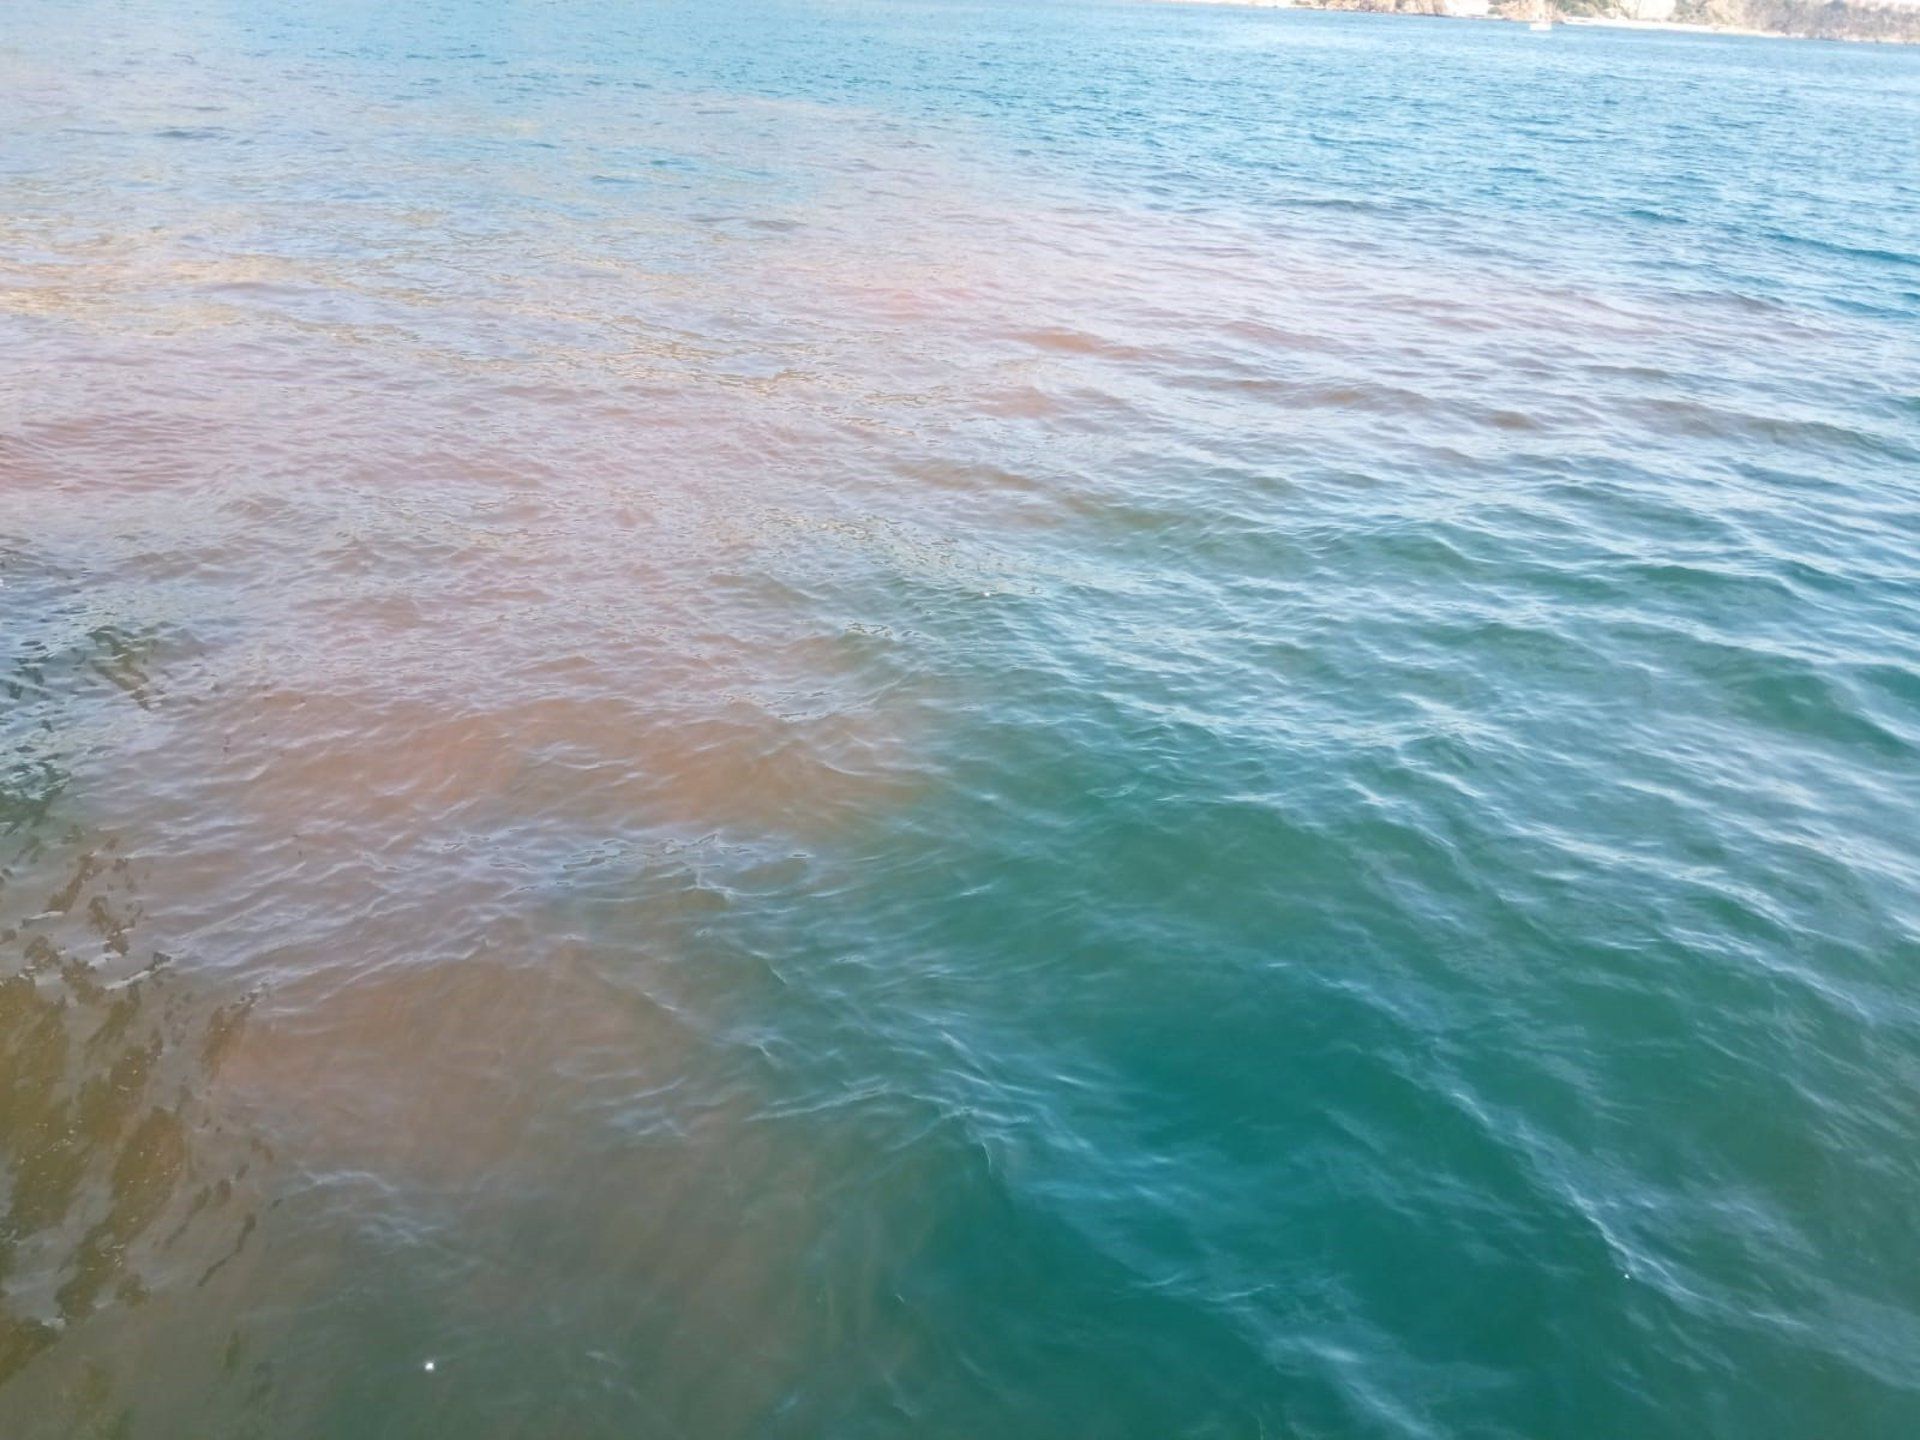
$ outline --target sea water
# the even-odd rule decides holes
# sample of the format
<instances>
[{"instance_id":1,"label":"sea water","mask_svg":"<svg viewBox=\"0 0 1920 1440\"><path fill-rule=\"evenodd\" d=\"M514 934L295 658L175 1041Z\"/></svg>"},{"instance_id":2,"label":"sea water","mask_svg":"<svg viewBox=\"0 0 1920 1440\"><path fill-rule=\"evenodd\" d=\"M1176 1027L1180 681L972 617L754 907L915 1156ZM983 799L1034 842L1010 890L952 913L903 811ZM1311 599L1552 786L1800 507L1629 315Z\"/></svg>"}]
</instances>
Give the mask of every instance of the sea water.
<instances>
[{"instance_id":1,"label":"sea water","mask_svg":"<svg viewBox=\"0 0 1920 1440\"><path fill-rule=\"evenodd\" d=\"M13 1L0 12L0 1435L42 1437L724 1437L1886 1440L1920 1434L1920 50L1189 6L797 0Z\"/></svg>"}]
</instances>

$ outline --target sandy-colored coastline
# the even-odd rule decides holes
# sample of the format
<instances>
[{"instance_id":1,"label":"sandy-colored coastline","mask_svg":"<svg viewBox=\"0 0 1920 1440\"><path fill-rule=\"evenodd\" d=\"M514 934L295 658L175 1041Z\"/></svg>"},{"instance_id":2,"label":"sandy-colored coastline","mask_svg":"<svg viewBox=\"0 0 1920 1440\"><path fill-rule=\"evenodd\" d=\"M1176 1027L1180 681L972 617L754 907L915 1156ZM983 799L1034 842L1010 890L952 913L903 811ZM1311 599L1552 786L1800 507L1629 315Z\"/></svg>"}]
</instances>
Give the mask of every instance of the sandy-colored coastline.
<instances>
[{"instance_id":1,"label":"sandy-colored coastline","mask_svg":"<svg viewBox=\"0 0 1920 1440\"><path fill-rule=\"evenodd\" d=\"M1665 20L1645 20L1623 17L1562 15L1556 18L1556 25L1793 40L1821 39L1849 43L1904 44L1915 42L1889 37L1857 36L1812 36L1777 30ZM1232 6L1240 8L1326 10L1344 9L1348 7L1289 0L1158 0L1170 4ZM1510 16L1487 14L1420 14L1412 17L1503 23L1527 23ZM1355 12L1405 16L1410 12L1387 11Z\"/></svg>"},{"instance_id":2,"label":"sandy-colored coastline","mask_svg":"<svg viewBox=\"0 0 1920 1440\"><path fill-rule=\"evenodd\" d=\"M1639 20L1622 17L1560 17L1557 23L1570 26L1627 29L1720 35L1731 35L1764 38L1793 39L1815 38L1745 27L1708 25L1690 22Z\"/></svg>"}]
</instances>

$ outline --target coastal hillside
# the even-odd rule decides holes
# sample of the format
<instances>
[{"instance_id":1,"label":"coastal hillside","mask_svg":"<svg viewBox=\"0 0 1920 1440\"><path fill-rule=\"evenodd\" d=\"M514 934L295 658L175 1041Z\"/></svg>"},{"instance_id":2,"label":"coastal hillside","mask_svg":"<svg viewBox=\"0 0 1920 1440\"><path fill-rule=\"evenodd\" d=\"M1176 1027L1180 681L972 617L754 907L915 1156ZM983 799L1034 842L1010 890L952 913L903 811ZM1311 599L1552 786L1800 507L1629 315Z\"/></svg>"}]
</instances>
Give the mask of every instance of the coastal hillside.
<instances>
[{"instance_id":1,"label":"coastal hillside","mask_svg":"<svg viewBox=\"0 0 1920 1440\"><path fill-rule=\"evenodd\" d=\"M1561 18L1576 21L1685 25L1804 38L1920 44L1920 5L1901 0L1892 3L1852 3L1848 0L1556 0L1553 9ZM1543 0L1291 0L1300 7L1477 18L1531 19L1543 12Z\"/></svg>"},{"instance_id":2,"label":"coastal hillside","mask_svg":"<svg viewBox=\"0 0 1920 1440\"><path fill-rule=\"evenodd\" d=\"M1673 17L1676 21L1767 32L1796 37L1920 44L1920 7L1909 3L1893 4L1821 3L1817 0L1680 0ZM1568 6L1567 14L1580 13L1574 6Z\"/></svg>"}]
</instances>

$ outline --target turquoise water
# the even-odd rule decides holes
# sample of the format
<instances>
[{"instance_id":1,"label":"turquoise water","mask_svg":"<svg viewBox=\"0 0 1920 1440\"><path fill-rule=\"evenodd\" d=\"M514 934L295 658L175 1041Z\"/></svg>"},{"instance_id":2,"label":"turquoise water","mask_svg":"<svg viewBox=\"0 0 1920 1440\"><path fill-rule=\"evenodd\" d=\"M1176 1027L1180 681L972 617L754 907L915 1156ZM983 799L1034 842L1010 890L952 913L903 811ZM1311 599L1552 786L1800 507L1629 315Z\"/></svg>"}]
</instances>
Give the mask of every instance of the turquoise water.
<instances>
[{"instance_id":1,"label":"turquoise water","mask_svg":"<svg viewBox=\"0 0 1920 1440\"><path fill-rule=\"evenodd\" d=\"M1920 51L1204 7L937 3L13 3L0 24L0 1433L12 1437L1376 1437L1895 1440L1920 1428Z\"/></svg>"}]
</instances>

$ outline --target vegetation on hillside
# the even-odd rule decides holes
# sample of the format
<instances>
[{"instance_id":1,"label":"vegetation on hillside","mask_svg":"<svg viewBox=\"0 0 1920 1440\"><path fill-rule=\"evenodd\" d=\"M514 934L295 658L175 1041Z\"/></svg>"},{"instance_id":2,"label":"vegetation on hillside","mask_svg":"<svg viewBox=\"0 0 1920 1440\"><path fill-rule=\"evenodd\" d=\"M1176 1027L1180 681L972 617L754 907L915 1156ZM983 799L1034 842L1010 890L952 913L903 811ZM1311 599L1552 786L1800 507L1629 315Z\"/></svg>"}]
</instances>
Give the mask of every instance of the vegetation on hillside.
<instances>
[{"instance_id":1,"label":"vegetation on hillside","mask_svg":"<svg viewBox=\"0 0 1920 1440\"><path fill-rule=\"evenodd\" d=\"M1839 0L1679 0L1674 19L1681 22L1734 27L1811 38L1920 43L1920 7L1843 3Z\"/></svg>"},{"instance_id":2,"label":"vegetation on hillside","mask_svg":"<svg viewBox=\"0 0 1920 1440\"><path fill-rule=\"evenodd\" d=\"M1920 5L1878 4L1844 0L1679 0L1671 17L1672 22L1805 38L1910 43L1920 43ZM1458 12L1458 7L1447 0L1294 0L1302 7L1441 16ZM1632 0L1553 0L1553 11L1570 19L1632 19L1637 15ZM1493 0L1492 9L1495 18L1532 19L1543 12L1544 0Z\"/></svg>"}]
</instances>

